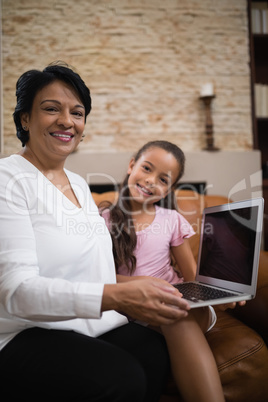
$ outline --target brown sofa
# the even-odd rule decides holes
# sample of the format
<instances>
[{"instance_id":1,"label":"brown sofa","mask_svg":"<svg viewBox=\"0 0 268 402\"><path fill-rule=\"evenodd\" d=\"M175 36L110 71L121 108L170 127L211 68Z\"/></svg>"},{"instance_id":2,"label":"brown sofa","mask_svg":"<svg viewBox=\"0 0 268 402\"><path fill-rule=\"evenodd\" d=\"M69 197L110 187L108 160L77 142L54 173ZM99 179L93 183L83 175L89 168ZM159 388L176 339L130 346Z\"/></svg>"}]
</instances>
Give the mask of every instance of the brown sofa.
<instances>
[{"instance_id":1,"label":"brown sofa","mask_svg":"<svg viewBox=\"0 0 268 402\"><path fill-rule=\"evenodd\" d=\"M215 326L207 335L207 339L215 357L220 375L225 397L227 402L268 402L268 396L268 271L268 252L261 251L259 269L257 293L255 299L247 302L246 306L242 307L237 306L234 310L227 310L223 312L217 309L217 322ZM190 239L192 250L196 259L198 254L200 228L202 212L204 207L227 203L228 199L220 196L206 195L201 195L195 192L186 190L177 190L176 194L179 210L192 225L197 234ZM179 394L171 377L170 376L164 393L161 398L161 402L181 401ZM114 201L118 195L114 191L100 194L92 193L97 205L103 200Z\"/></svg>"}]
</instances>

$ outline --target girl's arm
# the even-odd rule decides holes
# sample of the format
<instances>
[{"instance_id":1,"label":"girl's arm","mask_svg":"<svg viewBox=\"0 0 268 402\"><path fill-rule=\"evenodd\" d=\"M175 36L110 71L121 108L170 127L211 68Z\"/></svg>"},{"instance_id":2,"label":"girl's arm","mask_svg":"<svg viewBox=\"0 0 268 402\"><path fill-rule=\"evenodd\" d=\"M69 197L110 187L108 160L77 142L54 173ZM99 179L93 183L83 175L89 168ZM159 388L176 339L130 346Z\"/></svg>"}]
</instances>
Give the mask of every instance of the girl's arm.
<instances>
[{"instance_id":1,"label":"girl's arm","mask_svg":"<svg viewBox=\"0 0 268 402\"><path fill-rule=\"evenodd\" d=\"M131 276L116 274L117 283L121 283L130 281L140 279L144 277L136 276Z\"/></svg>"},{"instance_id":2,"label":"girl's arm","mask_svg":"<svg viewBox=\"0 0 268 402\"><path fill-rule=\"evenodd\" d=\"M190 245L189 241L186 237L183 242L180 246L171 247L171 251L176 262L179 270L184 278L185 281L191 281L195 280L196 272L196 262L193 255Z\"/></svg>"},{"instance_id":3,"label":"girl's arm","mask_svg":"<svg viewBox=\"0 0 268 402\"><path fill-rule=\"evenodd\" d=\"M163 285L167 285L169 283L164 280L156 277L146 276L131 276L116 274L117 283L123 283L141 279L153 281L152 280L155 282L159 282L163 284Z\"/></svg>"}]
</instances>

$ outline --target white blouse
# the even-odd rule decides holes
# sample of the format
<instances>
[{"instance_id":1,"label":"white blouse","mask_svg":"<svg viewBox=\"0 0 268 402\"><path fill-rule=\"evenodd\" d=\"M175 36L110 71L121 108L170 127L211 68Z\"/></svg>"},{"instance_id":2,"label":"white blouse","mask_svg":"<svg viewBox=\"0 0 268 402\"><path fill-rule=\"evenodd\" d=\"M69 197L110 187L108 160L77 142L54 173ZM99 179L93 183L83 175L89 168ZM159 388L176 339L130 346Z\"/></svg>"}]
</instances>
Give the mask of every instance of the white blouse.
<instances>
[{"instance_id":1,"label":"white blouse","mask_svg":"<svg viewBox=\"0 0 268 402\"><path fill-rule=\"evenodd\" d=\"M33 165L20 155L14 155L0 160L0 349L4 347L15 335L26 328L37 327L76 331L94 337L126 323L128 319L114 311L100 312L104 283L116 283L111 239L104 221L99 214L86 182L78 175L66 170L65 171L82 208L77 207Z\"/></svg>"}]
</instances>

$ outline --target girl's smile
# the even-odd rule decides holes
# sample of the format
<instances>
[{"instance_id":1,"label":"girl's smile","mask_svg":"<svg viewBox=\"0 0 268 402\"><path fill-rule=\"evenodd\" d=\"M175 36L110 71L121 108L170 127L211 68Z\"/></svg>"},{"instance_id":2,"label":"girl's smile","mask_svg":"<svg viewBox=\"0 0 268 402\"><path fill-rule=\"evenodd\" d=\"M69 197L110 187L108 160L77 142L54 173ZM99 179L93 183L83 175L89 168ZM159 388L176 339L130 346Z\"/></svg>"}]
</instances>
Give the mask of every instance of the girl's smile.
<instances>
[{"instance_id":1,"label":"girl's smile","mask_svg":"<svg viewBox=\"0 0 268 402\"><path fill-rule=\"evenodd\" d=\"M153 194L150 190L145 187L141 186L138 182L136 185L139 192L144 195L147 196L152 196Z\"/></svg>"}]
</instances>

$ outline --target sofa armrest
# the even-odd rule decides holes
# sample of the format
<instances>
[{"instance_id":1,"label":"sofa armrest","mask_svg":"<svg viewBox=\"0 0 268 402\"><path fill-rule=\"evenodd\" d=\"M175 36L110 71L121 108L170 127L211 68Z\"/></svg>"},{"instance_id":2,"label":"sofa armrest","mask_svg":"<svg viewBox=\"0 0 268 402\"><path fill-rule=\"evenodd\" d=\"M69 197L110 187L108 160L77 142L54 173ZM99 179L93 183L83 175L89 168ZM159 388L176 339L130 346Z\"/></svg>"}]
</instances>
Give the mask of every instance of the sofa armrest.
<instances>
[{"instance_id":1,"label":"sofa armrest","mask_svg":"<svg viewBox=\"0 0 268 402\"><path fill-rule=\"evenodd\" d=\"M242 307L238 306L232 311L229 312L243 322L252 328L260 334L268 345L268 282L268 252L261 251L260 256L259 269L257 289L256 296L253 300L248 301L245 306Z\"/></svg>"}]
</instances>

